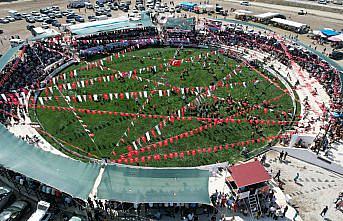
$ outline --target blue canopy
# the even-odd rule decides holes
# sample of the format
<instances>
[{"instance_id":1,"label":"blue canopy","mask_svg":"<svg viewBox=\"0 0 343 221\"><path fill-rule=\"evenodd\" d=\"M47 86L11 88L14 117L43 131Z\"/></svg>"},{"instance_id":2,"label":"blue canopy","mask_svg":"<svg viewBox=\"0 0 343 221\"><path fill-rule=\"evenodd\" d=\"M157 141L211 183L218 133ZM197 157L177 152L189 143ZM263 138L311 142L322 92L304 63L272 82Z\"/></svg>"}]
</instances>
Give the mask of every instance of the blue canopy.
<instances>
[{"instance_id":1,"label":"blue canopy","mask_svg":"<svg viewBox=\"0 0 343 221\"><path fill-rule=\"evenodd\" d=\"M325 35L329 37L334 36L339 34L340 33L333 30L325 29L320 31Z\"/></svg>"}]
</instances>

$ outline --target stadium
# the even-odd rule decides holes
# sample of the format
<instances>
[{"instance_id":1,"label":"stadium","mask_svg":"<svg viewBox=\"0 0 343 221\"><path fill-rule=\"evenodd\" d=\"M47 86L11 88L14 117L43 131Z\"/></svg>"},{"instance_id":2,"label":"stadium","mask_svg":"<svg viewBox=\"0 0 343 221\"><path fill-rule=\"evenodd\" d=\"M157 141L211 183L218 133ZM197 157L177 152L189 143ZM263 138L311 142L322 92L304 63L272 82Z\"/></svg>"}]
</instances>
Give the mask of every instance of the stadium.
<instances>
[{"instance_id":1,"label":"stadium","mask_svg":"<svg viewBox=\"0 0 343 221\"><path fill-rule=\"evenodd\" d=\"M276 188L275 195L282 192L282 186L272 185L271 176L264 167L266 151L280 147L292 154L292 148L311 149L318 153L325 141L340 141L342 134L342 68L322 54L299 41L278 34L264 26L225 18L173 17L159 20L142 10L138 18L121 17L70 25L59 33L48 33L31 38L9 49L0 59L0 111L1 149L0 160L2 172L7 179L39 195L38 199L58 204L58 199L71 199L81 206L102 209L102 203L114 202L123 208L115 212L113 220L156 220L158 215L148 216L149 209L172 208L178 208L194 215L195 208L210 211L216 208L217 190L231 196L240 211L252 217L260 217L266 200L264 196ZM298 211L289 205L289 217L293 216ZM192 4L184 2L183 9L189 11ZM282 199L280 208L287 204L286 199ZM138 214L138 209L146 212Z\"/></svg>"}]
</instances>

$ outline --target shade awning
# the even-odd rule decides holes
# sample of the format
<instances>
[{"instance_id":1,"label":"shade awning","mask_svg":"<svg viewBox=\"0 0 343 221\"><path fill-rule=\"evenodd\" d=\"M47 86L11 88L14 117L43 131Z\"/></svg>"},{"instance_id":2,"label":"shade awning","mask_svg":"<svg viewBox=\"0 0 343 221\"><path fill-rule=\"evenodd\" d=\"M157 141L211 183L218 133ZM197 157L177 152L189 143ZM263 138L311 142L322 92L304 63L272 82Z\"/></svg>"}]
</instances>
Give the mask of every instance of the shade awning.
<instances>
[{"instance_id":1,"label":"shade awning","mask_svg":"<svg viewBox=\"0 0 343 221\"><path fill-rule=\"evenodd\" d=\"M332 41L337 42L343 41L343 34L338 34L340 35L333 36L328 38L328 40Z\"/></svg>"},{"instance_id":2,"label":"shade awning","mask_svg":"<svg viewBox=\"0 0 343 221\"><path fill-rule=\"evenodd\" d=\"M333 30L329 29L325 29L320 31L325 35L329 37L332 36L338 35L339 33Z\"/></svg>"},{"instance_id":3,"label":"shade awning","mask_svg":"<svg viewBox=\"0 0 343 221\"><path fill-rule=\"evenodd\" d=\"M159 169L155 168L145 168L116 165L107 165L100 184L98 188L97 197L100 199L106 199L124 202L137 203L191 203L210 204L209 191L209 171L191 168L178 169L174 168Z\"/></svg>"},{"instance_id":4,"label":"shade awning","mask_svg":"<svg viewBox=\"0 0 343 221\"><path fill-rule=\"evenodd\" d=\"M270 176L261 163L257 160L255 161L254 161L232 166L230 168L231 175L234 181L239 188L263 182L270 180Z\"/></svg>"},{"instance_id":5,"label":"shade awning","mask_svg":"<svg viewBox=\"0 0 343 221\"><path fill-rule=\"evenodd\" d=\"M100 165L93 163L86 163L72 159L63 157L43 150L27 143L21 139L19 139L12 134L0 123L0 162L1 166L8 169L19 173L71 195L73 197L85 200L87 199L93 187L100 170Z\"/></svg>"}]
</instances>

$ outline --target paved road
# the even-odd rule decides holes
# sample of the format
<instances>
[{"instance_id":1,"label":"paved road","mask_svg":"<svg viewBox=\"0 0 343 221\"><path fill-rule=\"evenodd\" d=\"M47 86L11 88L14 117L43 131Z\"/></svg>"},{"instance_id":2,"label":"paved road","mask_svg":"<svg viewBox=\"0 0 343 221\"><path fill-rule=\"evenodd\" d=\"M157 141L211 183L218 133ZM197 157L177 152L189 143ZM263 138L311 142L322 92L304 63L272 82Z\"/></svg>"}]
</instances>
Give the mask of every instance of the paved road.
<instances>
[{"instance_id":1,"label":"paved road","mask_svg":"<svg viewBox=\"0 0 343 221\"><path fill-rule=\"evenodd\" d=\"M310 151L306 149L294 148L277 147L273 147L272 149L280 152L281 151L287 151L287 153L291 156L295 158L311 164L328 170L343 175L343 166L332 162L330 163L321 159L319 159L317 155Z\"/></svg>"},{"instance_id":2,"label":"paved road","mask_svg":"<svg viewBox=\"0 0 343 221\"><path fill-rule=\"evenodd\" d=\"M297 13L300 9L297 7L288 6L271 4L258 2L251 2L251 6L254 7L259 7L272 9L278 11L283 10L281 11L286 11L293 12ZM307 10L308 14L315 15L327 18L335 19L338 20L343 21L343 17L341 14L337 13L323 11L310 9L306 9L306 12ZM242 1L236 0L222 0L225 2L238 3L238 4ZM245 7L248 9L249 7L250 6Z\"/></svg>"},{"instance_id":3,"label":"paved road","mask_svg":"<svg viewBox=\"0 0 343 221\"><path fill-rule=\"evenodd\" d=\"M283 0L287 2L298 3L309 5L319 6L329 8L335 8L333 9L339 8L343 9L343 5L333 4L334 3L329 3L325 5L326 4L319 4L318 1L302 0Z\"/></svg>"}]
</instances>

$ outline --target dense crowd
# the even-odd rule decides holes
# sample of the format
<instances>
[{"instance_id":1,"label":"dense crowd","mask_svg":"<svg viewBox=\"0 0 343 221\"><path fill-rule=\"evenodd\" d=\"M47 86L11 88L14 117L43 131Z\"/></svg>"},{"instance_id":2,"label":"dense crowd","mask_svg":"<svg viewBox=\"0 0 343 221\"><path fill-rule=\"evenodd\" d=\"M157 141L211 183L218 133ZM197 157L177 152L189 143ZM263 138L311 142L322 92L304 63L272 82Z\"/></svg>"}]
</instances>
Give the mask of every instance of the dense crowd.
<instances>
[{"instance_id":1,"label":"dense crowd","mask_svg":"<svg viewBox=\"0 0 343 221\"><path fill-rule=\"evenodd\" d=\"M35 43L31 45L29 44L24 45L21 52L18 57L16 57L8 63L6 65L0 74L1 83L0 92L0 105L2 112L0 113L1 117L1 122L5 122L8 117L12 117L16 120L18 120L18 116L22 111L23 102L18 102L22 97L22 93L27 94L28 91L32 89L38 89L40 86L40 82L44 80L47 76L64 63L69 58L64 56L59 52L49 48L40 43ZM17 109L18 104L20 108L17 113Z\"/></svg>"},{"instance_id":2,"label":"dense crowd","mask_svg":"<svg viewBox=\"0 0 343 221\"><path fill-rule=\"evenodd\" d=\"M331 110L342 114L343 106L342 92L339 73L320 57L294 44L283 45L278 39L265 32L250 32L244 27L234 29L229 28L212 31L204 29L194 33L170 31L167 38L157 44L164 43L170 45L184 45L185 41L190 45L221 45L238 46L268 53L286 66L291 68L292 60L298 64L302 70L306 70L310 75L321 83L330 97L332 102L330 106ZM9 62L0 74L1 79L8 78L0 88L0 93L6 94L7 99L0 97L0 110L7 112L1 114L14 117L10 114L16 113L16 107L11 104L19 99L11 95L7 96L11 92L20 92L31 89L36 89L40 87L40 82L45 79L48 75L69 58L64 56L67 51L58 42L48 41L25 46L23 56L16 58ZM74 40L73 45L80 54L86 57L100 52L112 53L124 46L135 45L136 39L158 39L158 34L156 28L143 28L132 30L123 30L84 37ZM246 99L235 100L229 96L211 103L204 103L195 107L191 106L190 111L191 115L203 117L219 117L219 110L225 106L227 113L239 111L252 106ZM124 209L133 205L109 201L104 202L96 200L88 200L88 207L94 210L86 212L89 220L104 220L104 218L116 216L119 209ZM87 206L83 203L72 199L67 195L54 190L54 194L46 190L44 185L14 173L9 176L36 191L46 192L56 203L62 203L67 206L78 206L82 210ZM267 193L264 199L260 216L265 215L274 217L284 216L286 208L275 208L275 196L271 193ZM340 118L329 116L329 125L324 128L328 137L332 141L337 141L343 138L343 127ZM234 211L238 208L233 199L219 192L213 195L211 199L214 206L226 206ZM179 210L186 219L195 220L194 208L183 208ZM252 125L254 128L252 138L256 135L264 136L263 131L258 125ZM127 40L131 44L122 44L115 46L114 40ZM34 143L38 142L37 137L24 137L30 142ZM155 218L161 218L161 211L156 207L156 214L151 215ZM259 116L246 115L247 119L259 120ZM280 120L288 120L289 114L285 116L280 115ZM304 100L305 108L310 109L309 105ZM212 207L205 207L204 211L210 211ZM249 212L243 209L242 214ZM175 213L175 206L172 214ZM92 48L97 48L93 52Z\"/></svg>"},{"instance_id":3,"label":"dense crowd","mask_svg":"<svg viewBox=\"0 0 343 221\"><path fill-rule=\"evenodd\" d=\"M121 48L130 46L131 45L135 45L139 43L135 40L152 39L158 39L158 33L156 27L141 27L143 28L138 28L126 30L118 30L111 32L98 33L96 34L83 37L79 37L72 42L73 46L77 48L78 51L88 51L93 48L95 48L99 51L103 52L105 51L109 53L113 52Z\"/></svg>"}]
</instances>

